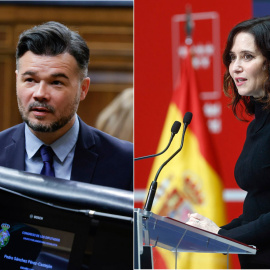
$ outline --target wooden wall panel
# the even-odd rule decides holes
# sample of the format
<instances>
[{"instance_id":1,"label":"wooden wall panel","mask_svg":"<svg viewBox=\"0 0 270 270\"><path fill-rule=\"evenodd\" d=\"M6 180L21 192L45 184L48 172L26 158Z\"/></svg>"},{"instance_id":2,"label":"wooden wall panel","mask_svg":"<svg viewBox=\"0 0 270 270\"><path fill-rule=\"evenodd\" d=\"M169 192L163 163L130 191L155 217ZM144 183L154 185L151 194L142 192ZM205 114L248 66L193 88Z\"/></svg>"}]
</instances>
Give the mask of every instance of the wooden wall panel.
<instances>
[{"instance_id":1,"label":"wooden wall panel","mask_svg":"<svg viewBox=\"0 0 270 270\"><path fill-rule=\"evenodd\" d=\"M87 98L80 105L78 113L84 121L91 125L95 126L95 122L98 114L107 105L122 91L127 88L133 87L133 9L130 7L121 8L105 7L86 7L32 6L0 5L0 78L2 83L0 93L0 131L21 122L17 106L15 87L15 52L19 34L26 29L51 20L58 21L79 32L86 41L90 49L90 56L89 75L91 79L90 90Z\"/></svg>"},{"instance_id":2,"label":"wooden wall panel","mask_svg":"<svg viewBox=\"0 0 270 270\"><path fill-rule=\"evenodd\" d=\"M0 55L0 79L1 83L0 96L0 129L2 130L10 127L12 123L16 124L18 120L17 107L16 96L15 89L13 92L12 90L15 85L15 75L13 67L15 62L14 57L7 55ZM11 117L14 116L14 119Z\"/></svg>"}]
</instances>

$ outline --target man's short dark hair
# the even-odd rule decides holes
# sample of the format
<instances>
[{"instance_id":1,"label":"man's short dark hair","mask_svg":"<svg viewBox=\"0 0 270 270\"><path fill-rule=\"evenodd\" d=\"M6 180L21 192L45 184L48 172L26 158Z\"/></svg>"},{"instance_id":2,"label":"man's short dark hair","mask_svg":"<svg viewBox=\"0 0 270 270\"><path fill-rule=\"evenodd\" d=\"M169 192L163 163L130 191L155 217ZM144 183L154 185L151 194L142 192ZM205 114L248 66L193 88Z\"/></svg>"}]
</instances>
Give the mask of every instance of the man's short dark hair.
<instances>
[{"instance_id":1,"label":"man's short dark hair","mask_svg":"<svg viewBox=\"0 0 270 270\"><path fill-rule=\"evenodd\" d=\"M88 67L90 51L86 43L80 35L76 32L71 30L63 24L57 22L52 21L36 26L23 32L20 36L17 46L16 55L16 59L17 67L18 69L18 61L28 50L37 55L56 56L63 53L68 53L73 56L76 60L81 73L86 77L88 72Z\"/></svg>"}]
</instances>

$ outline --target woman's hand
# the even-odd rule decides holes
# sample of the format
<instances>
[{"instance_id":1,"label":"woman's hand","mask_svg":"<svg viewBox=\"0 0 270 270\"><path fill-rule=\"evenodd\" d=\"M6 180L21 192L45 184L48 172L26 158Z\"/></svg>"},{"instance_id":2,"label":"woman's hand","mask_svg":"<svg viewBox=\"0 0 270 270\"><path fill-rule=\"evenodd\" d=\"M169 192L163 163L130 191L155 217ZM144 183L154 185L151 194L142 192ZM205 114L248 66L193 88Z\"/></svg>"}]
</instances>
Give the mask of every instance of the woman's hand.
<instances>
[{"instance_id":1,"label":"woman's hand","mask_svg":"<svg viewBox=\"0 0 270 270\"><path fill-rule=\"evenodd\" d=\"M188 214L189 218L189 220L185 223L187 224L204 230L217 234L220 229L213 221L197 213L192 213L194 214Z\"/></svg>"}]
</instances>

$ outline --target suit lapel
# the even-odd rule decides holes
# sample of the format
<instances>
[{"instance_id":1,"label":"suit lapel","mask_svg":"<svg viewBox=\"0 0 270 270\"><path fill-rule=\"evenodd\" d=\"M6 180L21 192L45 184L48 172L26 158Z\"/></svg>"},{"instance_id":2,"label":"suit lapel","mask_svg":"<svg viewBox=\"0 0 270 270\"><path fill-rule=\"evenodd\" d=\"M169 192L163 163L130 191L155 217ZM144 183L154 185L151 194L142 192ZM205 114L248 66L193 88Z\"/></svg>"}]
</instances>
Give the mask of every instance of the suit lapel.
<instances>
[{"instance_id":1,"label":"suit lapel","mask_svg":"<svg viewBox=\"0 0 270 270\"><path fill-rule=\"evenodd\" d=\"M83 182L91 183L92 179L98 159L98 155L95 151L95 142L91 128L79 119L80 124L80 128L78 140L76 146L73 163L71 175L71 180ZM12 143L5 148L5 166L9 168L20 170L25 170L25 136L24 129L25 127L24 124L19 125L17 130L14 134L12 138Z\"/></svg>"},{"instance_id":2,"label":"suit lapel","mask_svg":"<svg viewBox=\"0 0 270 270\"><path fill-rule=\"evenodd\" d=\"M95 151L95 141L91 130L89 126L88 126L79 119L80 124L80 128L78 140L76 144L76 147L74 156L71 176L71 180L90 183L92 182L92 178L94 173L98 158L98 154Z\"/></svg>"},{"instance_id":3,"label":"suit lapel","mask_svg":"<svg viewBox=\"0 0 270 270\"><path fill-rule=\"evenodd\" d=\"M5 148L5 153L6 161L5 159L6 167L15 169L20 170L24 170L25 168L25 137L24 128L25 128L24 124L20 125L19 125L17 130L14 134L12 138L12 143Z\"/></svg>"}]
</instances>

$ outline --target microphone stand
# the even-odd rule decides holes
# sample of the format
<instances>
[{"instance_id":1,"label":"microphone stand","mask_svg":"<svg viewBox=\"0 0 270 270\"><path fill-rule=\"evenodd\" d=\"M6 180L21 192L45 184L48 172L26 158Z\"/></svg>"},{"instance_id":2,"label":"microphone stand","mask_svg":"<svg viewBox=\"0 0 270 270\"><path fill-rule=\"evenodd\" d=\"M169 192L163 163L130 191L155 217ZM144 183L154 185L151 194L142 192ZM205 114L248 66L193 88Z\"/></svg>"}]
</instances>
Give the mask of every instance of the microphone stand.
<instances>
[{"instance_id":1,"label":"microphone stand","mask_svg":"<svg viewBox=\"0 0 270 270\"><path fill-rule=\"evenodd\" d=\"M181 150L183 146L185 133L188 125L190 123L184 123L184 125L181 142L180 148L161 165L157 173L156 174L155 178L152 182L150 186L150 187L145 204L143 209L148 212L150 212L152 208L152 206L154 199L157 187L157 179L161 171L168 162L178 154Z\"/></svg>"},{"instance_id":2,"label":"microphone stand","mask_svg":"<svg viewBox=\"0 0 270 270\"><path fill-rule=\"evenodd\" d=\"M177 121L175 121L171 129L171 136L168 144L165 149L161 152L159 153L146 156L140 157L134 159L135 161L149 158L158 156L162 154L167 151L167 150L171 144L172 141L174 137L178 132L181 126L181 123Z\"/></svg>"},{"instance_id":3,"label":"microphone stand","mask_svg":"<svg viewBox=\"0 0 270 270\"><path fill-rule=\"evenodd\" d=\"M121 215L106 213L88 209L76 209L68 207L66 207L58 205L48 202L38 199L31 197L15 191L2 187L0 187L0 190L7 192L32 201L55 208L66 211L80 213L92 218L96 218L100 220L104 219L113 220L119 220L131 223L132 224L133 223L133 219L134 218Z\"/></svg>"},{"instance_id":4,"label":"microphone stand","mask_svg":"<svg viewBox=\"0 0 270 270\"><path fill-rule=\"evenodd\" d=\"M134 159L135 161L149 158L158 156L164 153L169 147L175 135L174 133L171 133L171 136L168 144L165 149L161 152L157 154L154 154L146 156L139 157Z\"/></svg>"}]
</instances>

